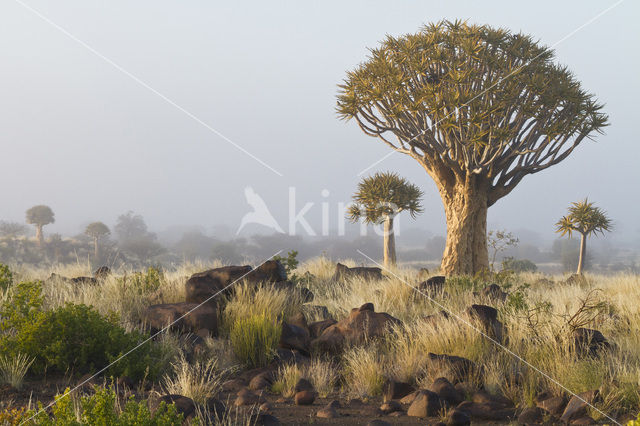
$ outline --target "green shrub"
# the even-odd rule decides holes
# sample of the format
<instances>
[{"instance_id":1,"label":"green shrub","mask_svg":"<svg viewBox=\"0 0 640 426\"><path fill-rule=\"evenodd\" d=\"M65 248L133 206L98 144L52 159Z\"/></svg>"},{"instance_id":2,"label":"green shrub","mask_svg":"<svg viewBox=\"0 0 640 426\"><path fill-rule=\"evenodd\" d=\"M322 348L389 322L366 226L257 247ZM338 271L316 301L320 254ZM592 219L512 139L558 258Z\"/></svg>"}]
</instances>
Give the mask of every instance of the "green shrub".
<instances>
[{"instance_id":1,"label":"green shrub","mask_svg":"<svg viewBox=\"0 0 640 426\"><path fill-rule=\"evenodd\" d=\"M85 373L99 370L142 343L147 336L137 331L127 332L119 325L115 314L104 318L90 306L69 304L49 311L42 310L42 291L40 282L23 282L16 285L7 301L0 308L0 330L5 331L0 340L0 353L12 354L22 353L34 360L30 370L37 373L48 371ZM160 356L158 346L151 342L147 342L138 347L134 355L125 357L110 367L107 373L116 376L126 375L135 380L147 375L153 378L159 374L161 366L157 361Z\"/></svg>"},{"instance_id":2,"label":"green shrub","mask_svg":"<svg viewBox=\"0 0 640 426\"><path fill-rule=\"evenodd\" d=\"M249 368L253 368L266 366L274 357L276 349L279 343L282 331L282 325L278 320L274 320L268 313L264 312L260 314L255 314L244 317L237 318L232 325L230 332L230 338L234 352L239 360Z\"/></svg>"},{"instance_id":3,"label":"green shrub","mask_svg":"<svg viewBox=\"0 0 640 426\"><path fill-rule=\"evenodd\" d=\"M74 404L72 395L64 395L69 391L68 389L62 394L56 395L51 417L40 406L37 412L33 410L27 412L22 416L22 421L29 425L45 426L62 425L85 425L124 426L128 425L139 426L159 426L182 425L183 415L178 413L174 404L166 405L163 401L153 415L150 411L146 400L135 401L133 395L119 411L115 391L109 388L96 388L95 395L81 397L78 405Z\"/></svg>"},{"instance_id":4,"label":"green shrub","mask_svg":"<svg viewBox=\"0 0 640 426\"><path fill-rule=\"evenodd\" d=\"M141 295L151 293L159 289L165 281L164 273L160 269L153 267L149 267L145 273L137 272L127 277L127 275L121 279L123 284L132 289L138 294Z\"/></svg>"},{"instance_id":5,"label":"green shrub","mask_svg":"<svg viewBox=\"0 0 640 426\"><path fill-rule=\"evenodd\" d=\"M537 267L535 263L527 259L515 259L512 257L506 257L502 262L502 269L512 271L517 273L522 272L533 272L537 271Z\"/></svg>"},{"instance_id":6,"label":"green shrub","mask_svg":"<svg viewBox=\"0 0 640 426\"><path fill-rule=\"evenodd\" d=\"M0 264L0 290L5 291L13 284L13 275L9 267L3 264Z\"/></svg>"}]
</instances>

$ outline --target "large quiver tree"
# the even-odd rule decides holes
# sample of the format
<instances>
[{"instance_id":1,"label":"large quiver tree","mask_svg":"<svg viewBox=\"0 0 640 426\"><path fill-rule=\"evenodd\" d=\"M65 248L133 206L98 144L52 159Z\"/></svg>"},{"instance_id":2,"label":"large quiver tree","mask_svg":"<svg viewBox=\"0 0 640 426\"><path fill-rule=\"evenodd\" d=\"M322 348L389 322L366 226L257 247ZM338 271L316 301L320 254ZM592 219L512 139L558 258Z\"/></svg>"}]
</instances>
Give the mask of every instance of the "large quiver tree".
<instances>
[{"instance_id":1,"label":"large quiver tree","mask_svg":"<svg viewBox=\"0 0 640 426\"><path fill-rule=\"evenodd\" d=\"M379 48L373 49L366 61L350 72L339 90L337 108L342 119L355 119L365 133L380 139L393 149L416 159L436 183L444 205L447 224L447 239L441 267L446 274L472 274L487 268L486 221L488 207L512 191L525 176L545 169L565 159L584 139L598 133L607 123L607 117L593 96L583 90L569 70L553 62L553 51L536 43L530 36L511 33L507 30L456 22L444 21L424 27L419 33L396 38L389 36Z\"/></svg>"}]
</instances>

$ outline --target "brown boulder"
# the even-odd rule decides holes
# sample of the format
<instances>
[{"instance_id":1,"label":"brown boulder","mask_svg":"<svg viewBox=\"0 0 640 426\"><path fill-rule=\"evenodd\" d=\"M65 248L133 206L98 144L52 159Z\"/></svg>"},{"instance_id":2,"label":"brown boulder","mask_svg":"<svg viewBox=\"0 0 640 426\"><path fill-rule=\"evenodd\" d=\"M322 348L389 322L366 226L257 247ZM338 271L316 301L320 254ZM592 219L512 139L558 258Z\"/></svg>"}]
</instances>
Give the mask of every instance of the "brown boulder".
<instances>
[{"instance_id":1,"label":"brown boulder","mask_svg":"<svg viewBox=\"0 0 640 426\"><path fill-rule=\"evenodd\" d=\"M407 412L407 415L413 417L418 417L423 418L436 416L443 407L443 403L440 399L437 394L428 390L422 390L417 393L415 400L411 404Z\"/></svg>"},{"instance_id":2,"label":"brown boulder","mask_svg":"<svg viewBox=\"0 0 640 426\"><path fill-rule=\"evenodd\" d=\"M449 412L447 419L447 426L467 426L471 424L471 418L468 413L458 409L454 409Z\"/></svg>"},{"instance_id":3,"label":"brown boulder","mask_svg":"<svg viewBox=\"0 0 640 426\"><path fill-rule=\"evenodd\" d=\"M422 282L417 285L417 289L424 293L433 294L441 293L444 289L446 278L443 276L434 276Z\"/></svg>"},{"instance_id":4,"label":"brown boulder","mask_svg":"<svg viewBox=\"0 0 640 426\"><path fill-rule=\"evenodd\" d=\"M541 408L547 411L551 414L558 417L562 415L567 404L567 399L563 396L554 396L549 393L546 392L536 395L535 399L537 407Z\"/></svg>"},{"instance_id":5,"label":"brown boulder","mask_svg":"<svg viewBox=\"0 0 640 426\"><path fill-rule=\"evenodd\" d=\"M340 352L345 345L360 344L369 339L383 336L389 329L390 325L400 324L399 320L386 313L382 312L378 313L374 312L372 304L366 304L359 308L354 308L348 317L326 328L319 337L312 341L312 347L316 348L322 351L326 351L334 353Z\"/></svg>"},{"instance_id":6,"label":"brown boulder","mask_svg":"<svg viewBox=\"0 0 640 426\"><path fill-rule=\"evenodd\" d=\"M382 270L377 267L355 267L351 268L339 263L337 263L335 272L331 280L334 281L338 281L351 278L362 278L366 280L380 280L384 278L382 274Z\"/></svg>"},{"instance_id":7,"label":"brown boulder","mask_svg":"<svg viewBox=\"0 0 640 426\"><path fill-rule=\"evenodd\" d=\"M337 323L337 321L333 319L329 318L324 320L311 323L308 327L311 337L316 338L320 336L324 330L333 325Z\"/></svg>"},{"instance_id":8,"label":"brown boulder","mask_svg":"<svg viewBox=\"0 0 640 426\"><path fill-rule=\"evenodd\" d=\"M163 402L168 405L174 405L178 413L183 414L183 420L188 421L192 419L195 416L196 408L194 401L187 397L179 395L173 394L165 395L152 402L150 410L153 415L157 410L161 402Z\"/></svg>"},{"instance_id":9,"label":"brown boulder","mask_svg":"<svg viewBox=\"0 0 640 426\"><path fill-rule=\"evenodd\" d=\"M279 346L284 349L297 350L305 354L309 354L310 337L309 332L305 329L296 325L286 323L282 323L282 331Z\"/></svg>"},{"instance_id":10,"label":"brown boulder","mask_svg":"<svg viewBox=\"0 0 640 426\"><path fill-rule=\"evenodd\" d=\"M479 420L490 421L509 422L515 418L515 408L505 408L503 405L490 403L480 403L469 401L464 401L456 407L456 409L465 412L471 417Z\"/></svg>"},{"instance_id":11,"label":"brown boulder","mask_svg":"<svg viewBox=\"0 0 640 426\"><path fill-rule=\"evenodd\" d=\"M435 393L439 396L441 400L445 401L449 406L455 406L464 400L463 396L456 389L446 378L442 377L437 378L429 388L429 390Z\"/></svg>"},{"instance_id":12,"label":"brown boulder","mask_svg":"<svg viewBox=\"0 0 640 426\"><path fill-rule=\"evenodd\" d=\"M251 272L252 268L248 266L227 266L213 269L193 274L185 283L186 297L186 302L191 303L202 303L208 300L214 305L216 302L215 297L227 289L227 287L246 276Z\"/></svg>"},{"instance_id":13,"label":"brown boulder","mask_svg":"<svg viewBox=\"0 0 640 426\"><path fill-rule=\"evenodd\" d=\"M388 401L396 399L401 399L415 391L415 388L411 384L403 382L398 382L391 380L387 380L383 385L383 400Z\"/></svg>"},{"instance_id":14,"label":"brown boulder","mask_svg":"<svg viewBox=\"0 0 640 426\"><path fill-rule=\"evenodd\" d=\"M584 356L597 356L602 351L610 348L611 345L601 332L597 330L584 328L577 328L573 333L574 344L577 354Z\"/></svg>"},{"instance_id":15,"label":"brown boulder","mask_svg":"<svg viewBox=\"0 0 640 426\"><path fill-rule=\"evenodd\" d=\"M598 401L600 396L598 390L594 390L592 391L588 391L572 396L567 405L560 419L564 422L567 423L573 420L586 416L588 407Z\"/></svg>"},{"instance_id":16,"label":"brown boulder","mask_svg":"<svg viewBox=\"0 0 640 426\"><path fill-rule=\"evenodd\" d=\"M428 353L428 369L442 373L448 373L443 375L451 378L452 382L455 384L466 381L471 377L479 376L483 373L478 366L472 361L462 357L443 354Z\"/></svg>"},{"instance_id":17,"label":"brown boulder","mask_svg":"<svg viewBox=\"0 0 640 426\"><path fill-rule=\"evenodd\" d=\"M498 313L496 309L490 306L474 304L465 311L469 317L477 321L481 325L484 332L491 338L501 342L503 339L503 325L497 318Z\"/></svg>"},{"instance_id":18,"label":"brown boulder","mask_svg":"<svg viewBox=\"0 0 640 426\"><path fill-rule=\"evenodd\" d=\"M153 305L147 308L143 315L144 321L150 328L152 335L163 329L171 323L170 329L174 331L182 331L195 333L203 329L214 335L218 334L217 313L215 308L208 304L199 306L197 303L175 303L171 304L165 304Z\"/></svg>"},{"instance_id":19,"label":"brown boulder","mask_svg":"<svg viewBox=\"0 0 640 426\"><path fill-rule=\"evenodd\" d=\"M312 391L307 390L303 390L296 393L294 397L294 401L296 405L310 405L314 402L316 397L316 393Z\"/></svg>"}]
</instances>

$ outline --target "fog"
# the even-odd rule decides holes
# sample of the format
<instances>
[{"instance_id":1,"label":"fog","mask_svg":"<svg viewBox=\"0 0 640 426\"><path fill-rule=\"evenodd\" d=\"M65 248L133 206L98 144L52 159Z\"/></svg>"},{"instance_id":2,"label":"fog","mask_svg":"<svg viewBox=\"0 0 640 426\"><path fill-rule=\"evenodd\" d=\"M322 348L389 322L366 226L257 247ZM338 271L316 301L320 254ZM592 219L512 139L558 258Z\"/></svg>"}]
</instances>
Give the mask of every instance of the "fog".
<instances>
[{"instance_id":1,"label":"fog","mask_svg":"<svg viewBox=\"0 0 640 426\"><path fill-rule=\"evenodd\" d=\"M44 228L48 234L77 235L91 221L102 221L112 228L120 214L131 211L143 216L150 229L168 244L175 244L185 230L195 229L220 240L235 238L243 216L250 211L245 189L251 186L286 233L290 233L291 188L295 191L294 217L308 203L313 203L303 217L319 237L325 224L329 238L338 239L343 215L338 204L348 202L361 176L380 170L394 170L423 189L425 211L415 221L403 216L398 235L399 247L424 247L430 238L445 234L443 207L434 184L415 160L397 153L378 163L390 151L383 143L363 134L355 123L339 121L335 112L337 85L384 36L415 32L426 22L460 18L533 34L545 45L556 45L557 60L571 68L586 89L605 102L611 125L594 141L586 141L565 161L536 175L528 176L512 193L489 210L489 229L507 229L549 251L555 238L554 224L571 203L587 196L612 217L616 229L599 243L631 248L640 245L640 225L636 215L640 207L640 146L636 132L640 30L636 23L640 4L626 1L590 22L613 1L549 2L452 2L368 1L280 2L66 1L10 1L0 3L0 146L2 154L0 220L24 222L24 210L39 203L52 206L57 222ZM272 229L250 223L239 236L272 233ZM292 233L306 239L309 233L298 221ZM346 226L349 241L358 237L358 226Z\"/></svg>"}]
</instances>

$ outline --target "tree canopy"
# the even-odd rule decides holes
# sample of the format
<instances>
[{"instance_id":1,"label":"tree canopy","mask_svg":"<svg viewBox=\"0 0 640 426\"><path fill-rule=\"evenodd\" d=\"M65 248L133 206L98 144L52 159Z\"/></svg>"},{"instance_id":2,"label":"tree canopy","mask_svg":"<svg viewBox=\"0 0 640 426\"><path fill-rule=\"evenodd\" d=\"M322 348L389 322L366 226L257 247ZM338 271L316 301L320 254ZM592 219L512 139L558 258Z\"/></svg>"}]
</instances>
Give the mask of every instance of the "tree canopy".
<instances>
[{"instance_id":1,"label":"tree canopy","mask_svg":"<svg viewBox=\"0 0 640 426\"><path fill-rule=\"evenodd\" d=\"M607 125L607 117L593 95L586 92L565 66L555 64L553 50L540 45L530 36L482 25L472 25L459 21L442 21L424 27L420 32L397 37L388 36L378 48L372 49L369 58L348 74L339 90L337 110L342 119L355 119L366 134L380 138L393 149L418 159L431 174L440 174L440 169L445 168L456 174L482 175L490 180L489 206L508 193L528 174L539 172L565 159L581 141Z\"/></svg>"},{"instance_id":2,"label":"tree canopy","mask_svg":"<svg viewBox=\"0 0 640 426\"><path fill-rule=\"evenodd\" d=\"M586 236L599 233L603 235L605 231L611 231L613 227L612 221L608 217L605 211L600 208L595 206L593 202L589 202L586 197L583 201L573 202L568 210L568 214L560 219L556 224L556 231L562 236L567 235L571 237L573 232L577 232L582 235Z\"/></svg>"},{"instance_id":3,"label":"tree canopy","mask_svg":"<svg viewBox=\"0 0 640 426\"><path fill-rule=\"evenodd\" d=\"M55 217L53 212L49 206L43 205L37 205L32 207L26 211L26 222L33 225L42 226L49 224L55 223Z\"/></svg>"},{"instance_id":4,"label":"tree canopy","mask_svg":"<svg viewBox=\"0 0 640 426\"><path fill-rule=\"evenodd\" d=\"M348 209L348 215L353 222L362 218L366 223L379 223L387 217L392 217L403 211L408 211L413 218L424 210L419 202L423 193L417 186L410 183L396 173L388 172L379 172L374 175L363 179L358 185L358 189L353 197L354 204Z\"/></svg>"},{"instance_id":5,"label":"tree canopy","mask_svg":"<svg viewBox=\"0 0 640 426\"><path fill-rule=\"evenodd\" d=\"M102 237L110 234L111 232L107 225L99 221L91 223L87 226L85 230L85 234L91 237L96 238Z\"/></svg>"}]
</instances>

